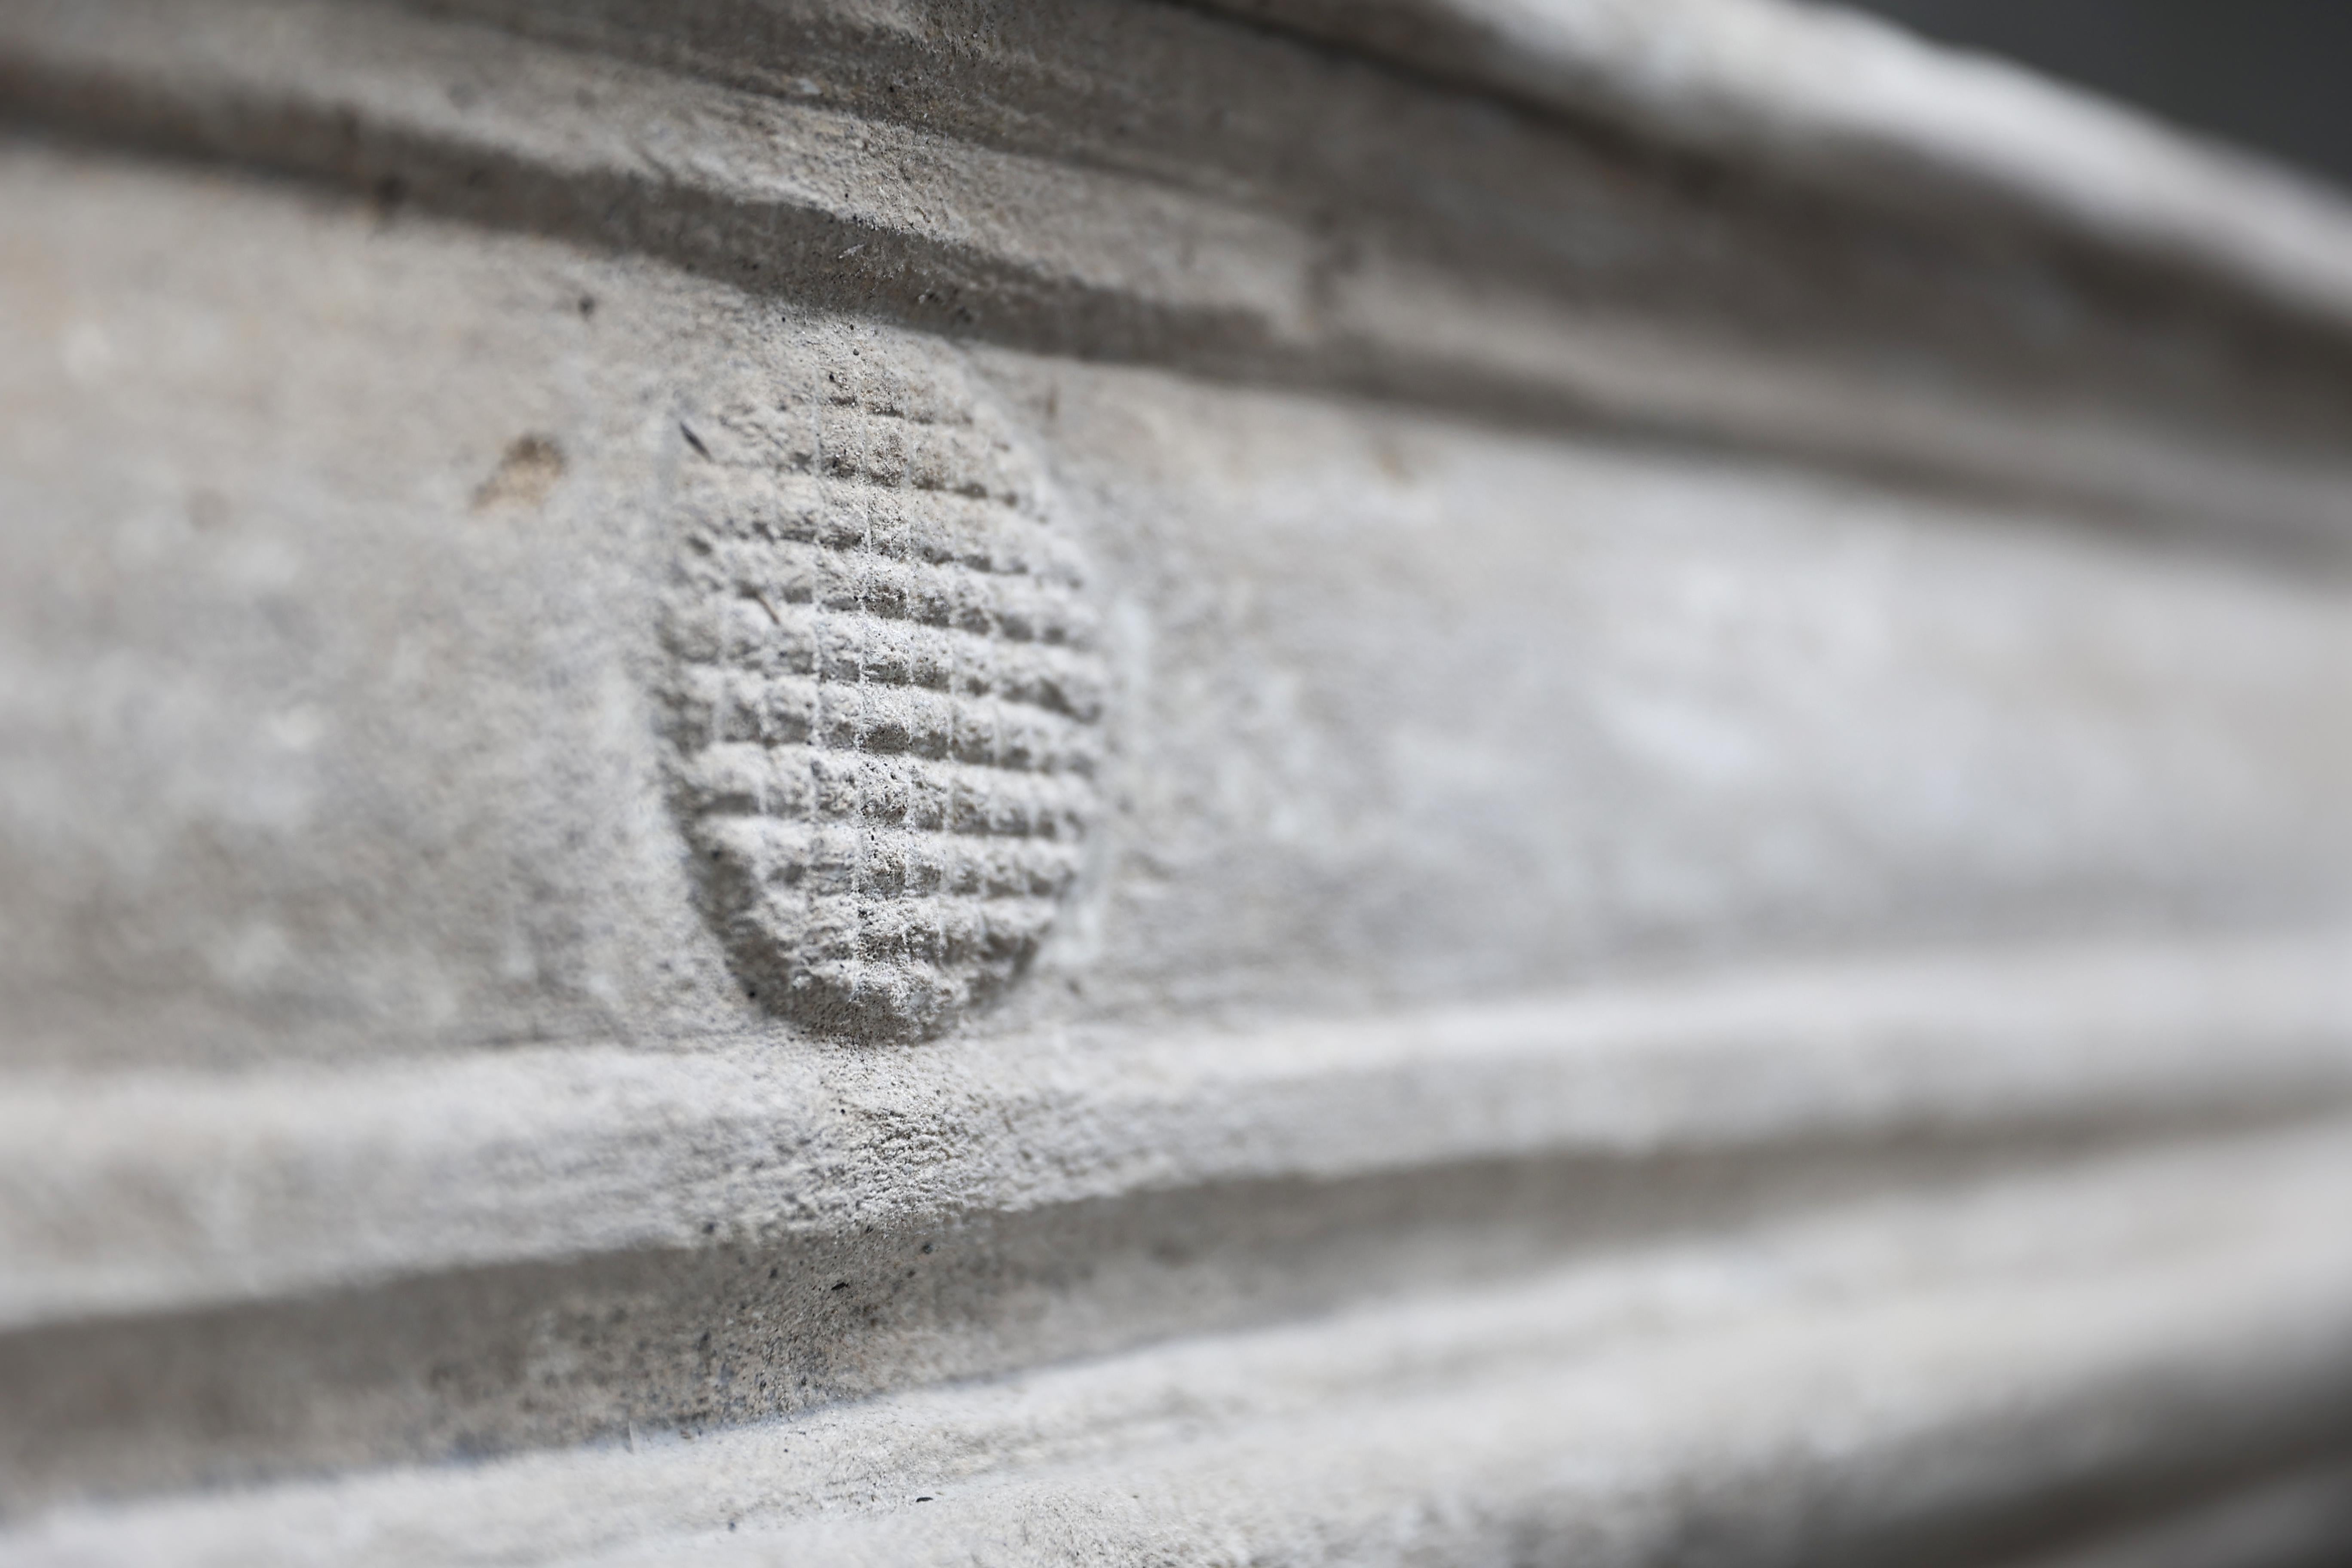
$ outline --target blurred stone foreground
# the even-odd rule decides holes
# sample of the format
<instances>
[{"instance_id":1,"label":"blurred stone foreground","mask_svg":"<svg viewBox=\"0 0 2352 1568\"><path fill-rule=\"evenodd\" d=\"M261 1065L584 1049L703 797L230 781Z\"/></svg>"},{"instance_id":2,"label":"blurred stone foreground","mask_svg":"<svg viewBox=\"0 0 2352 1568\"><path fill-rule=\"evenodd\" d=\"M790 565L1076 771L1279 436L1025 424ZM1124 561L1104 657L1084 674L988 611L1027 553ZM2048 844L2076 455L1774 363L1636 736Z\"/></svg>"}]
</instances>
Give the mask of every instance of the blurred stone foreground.
<instances>
[{"instance_id":1,"label":"blurred stone foreground","mask_svg":"<svg viewBox=\"0 0 2352 1568\"><path fill-rule=\"evenodd\" d=\"M1758 0L9 0L0 28L0 1563L2100 1564L2257 1568L2346 1561L2352 1496L2352 212L2297 176L1857 16Z\"/></svg>"}]
</instances>

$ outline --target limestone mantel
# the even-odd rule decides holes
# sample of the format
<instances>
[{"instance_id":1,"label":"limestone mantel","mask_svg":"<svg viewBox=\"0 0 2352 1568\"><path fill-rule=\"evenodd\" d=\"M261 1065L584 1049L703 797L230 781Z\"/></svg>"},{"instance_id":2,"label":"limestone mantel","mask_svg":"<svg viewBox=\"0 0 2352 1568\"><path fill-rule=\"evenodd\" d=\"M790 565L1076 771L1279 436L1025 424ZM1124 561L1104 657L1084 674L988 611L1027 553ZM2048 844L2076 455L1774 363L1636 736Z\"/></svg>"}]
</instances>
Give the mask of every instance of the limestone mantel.
<instances>
[{"instance_id":1,"label":"limestone mantel","mask_svg":"<svg viewBox=\"0 0 2352 1568\"><path fill-rule=\"evenodd\" d=\"M0 1563L2323 1563L2352 1532L2352 211L2280 172L1849 15L1759 0L10 0L0 19Z\"/></svg>"}]
</instances>

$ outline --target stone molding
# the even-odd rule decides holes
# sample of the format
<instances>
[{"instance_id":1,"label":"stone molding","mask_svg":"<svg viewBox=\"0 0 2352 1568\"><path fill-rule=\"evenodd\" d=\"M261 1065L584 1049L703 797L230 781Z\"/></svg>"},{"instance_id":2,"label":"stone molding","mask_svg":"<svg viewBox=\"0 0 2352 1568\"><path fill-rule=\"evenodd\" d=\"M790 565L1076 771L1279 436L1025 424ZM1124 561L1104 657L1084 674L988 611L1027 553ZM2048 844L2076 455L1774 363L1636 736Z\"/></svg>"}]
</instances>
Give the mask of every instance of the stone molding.
<instances>
[{"instance_id":1,"label":"stone molding","mask_svg":"<svg viewBox=\"0 0 2352 1568\"><path fill-rule=\"evenodd\" d=\"M2336 199L2051 88L1827 12L1748 0L943 4L27 0L0 20L0 1563L856 1561L2058 1563L2158 1548L2282 1563L2341 1527L2351 1427L2352 790L2350 230Z\"/></svg>"}]
</instances>

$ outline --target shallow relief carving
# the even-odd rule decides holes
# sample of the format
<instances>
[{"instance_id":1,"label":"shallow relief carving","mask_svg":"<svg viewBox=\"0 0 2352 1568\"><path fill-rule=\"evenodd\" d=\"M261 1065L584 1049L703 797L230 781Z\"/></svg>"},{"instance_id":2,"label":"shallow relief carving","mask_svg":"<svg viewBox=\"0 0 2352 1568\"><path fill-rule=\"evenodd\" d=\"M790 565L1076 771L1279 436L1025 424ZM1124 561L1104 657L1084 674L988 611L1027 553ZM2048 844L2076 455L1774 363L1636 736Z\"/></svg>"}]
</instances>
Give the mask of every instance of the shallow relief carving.
<instances>
[{"instance_id":1,"label":"shallow relief carving","mask_svg":"<svg viewBox=\"0 0 2352 1568\"><path fill-rule=\"evenodd\" d=\"M676 797L710 919L747 993L762 1007L820 1032L877 1040L935 1035L1016 980L1038 948L1078 873L1096 807L1107 675L1085 563L1044 464L1006 409L950 348L862 331L805 345L789 368L740 379L713 407L680 421L678 571L667 617Z\"/></svg>"}]
</instances>

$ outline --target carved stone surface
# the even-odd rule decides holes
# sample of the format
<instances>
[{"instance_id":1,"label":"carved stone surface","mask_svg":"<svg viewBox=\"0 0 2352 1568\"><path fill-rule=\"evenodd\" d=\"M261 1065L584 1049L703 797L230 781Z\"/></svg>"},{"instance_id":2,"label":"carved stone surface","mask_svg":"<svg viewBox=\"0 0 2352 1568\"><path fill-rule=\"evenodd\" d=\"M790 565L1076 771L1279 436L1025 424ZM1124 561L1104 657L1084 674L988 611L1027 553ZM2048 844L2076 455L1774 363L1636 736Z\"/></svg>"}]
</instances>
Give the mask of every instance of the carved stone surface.
<instances>
[{"instance_id":1,"label":"carved stone surface","mask_svg":"<svg viewBox=\"0 0 2352 1568\"><path fill-rule=\"evenodd\" d=\"M681 425L682 582L667 631L677 665L674 724L678 788L709 910L747 992L771 1009L825 1030L886 1037L933 1032L1010 981L1033 954L1080 867L1081 844L1093 811L1105 679L1078 554L1055 523L1047 475L956 357L871 341L815 375L814 389L751 388L720 412L716 428Z\"/></svg>"},{"instance_id":2,"label":"carved stone surface","mask_svg":"<svg viewBox=\"0 0 2352 1568\"><path fill-rule=\"evenodd\" d=\"M2352 213L2061 95L1782 0L19 0L0 14L0 1564L1132 1563L2040 1563L2105 1538L2171 1547L2251 1517L2334 1562L2352 1524Z\"/></svg>"}]
</instances>

